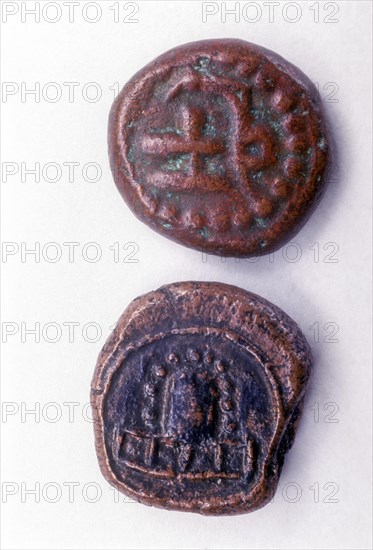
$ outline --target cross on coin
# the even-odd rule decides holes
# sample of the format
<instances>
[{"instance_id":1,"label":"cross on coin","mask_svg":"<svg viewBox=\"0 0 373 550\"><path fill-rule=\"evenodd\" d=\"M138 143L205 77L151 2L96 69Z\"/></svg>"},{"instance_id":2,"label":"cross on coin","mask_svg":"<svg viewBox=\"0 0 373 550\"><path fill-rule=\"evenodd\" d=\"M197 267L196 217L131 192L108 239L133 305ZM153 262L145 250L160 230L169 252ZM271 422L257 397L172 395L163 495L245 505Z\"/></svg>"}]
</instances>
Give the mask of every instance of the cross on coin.
<instances>
[{"instance_id":1,"label":"cross on coin","mask_svg":"<svg viewBox=\"0 0 373 550\"><path fill-rule=\"evenodd\" d=\"M205 156L212 156L224 152L225 148L224 144L221 140L208 138L204 139L202 133L205 122L205 113L200 109L183 105L181 109L182 137L176 133L169 132L162 134L145 135L142 140L142 147L145 152L154 155L164 156L177 155L189 155L188 176L195 177L203 172L203 161Z\"/></svg>"}]
</instances>

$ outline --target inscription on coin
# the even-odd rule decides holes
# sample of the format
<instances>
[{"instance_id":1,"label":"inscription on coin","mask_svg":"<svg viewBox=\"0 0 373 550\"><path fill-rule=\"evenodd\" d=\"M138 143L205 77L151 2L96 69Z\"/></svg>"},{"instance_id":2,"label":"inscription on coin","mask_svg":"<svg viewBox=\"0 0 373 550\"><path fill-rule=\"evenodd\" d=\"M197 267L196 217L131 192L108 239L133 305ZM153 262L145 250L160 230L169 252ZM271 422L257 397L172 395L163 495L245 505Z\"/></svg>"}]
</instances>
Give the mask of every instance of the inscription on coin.
<instances>
[{"instance_id":1,"label":"inscription on coin","mask_svg":"<svg viewBox=\"0 0 373 550\"><path fill-rule=\"evenodd\" d=\"M329 155L329 144L318 93L310 81L300 71L272 52L239 40L208 40L182 46L166 53L144 68L125 87L111 109L109 128L109 152L115 181L122 195L136 215L155 230L185 245L217 254L248 256L269 252L278 248L301 228L320 199L324 188L324 177Z\"/></svg>"},{"instance_id":2,"label":"inscription on coin","mask_svg":"<svg viewBox=\"0 0 373 550\"><path fill-rule=\"evenodd\" d=\"M92 385L92 401L95 423L96 446L101 468L108 481L125 493L142 502L170 509L200 512L206 514L232 514L255 510L266 503L274 494L285 454L292 444L311 365L310 350L297 325L281 311L261 298L231 286L214 283L180 283L161 288L134 301L124 313L99 357Z\"/></svg>"}]
</instances>

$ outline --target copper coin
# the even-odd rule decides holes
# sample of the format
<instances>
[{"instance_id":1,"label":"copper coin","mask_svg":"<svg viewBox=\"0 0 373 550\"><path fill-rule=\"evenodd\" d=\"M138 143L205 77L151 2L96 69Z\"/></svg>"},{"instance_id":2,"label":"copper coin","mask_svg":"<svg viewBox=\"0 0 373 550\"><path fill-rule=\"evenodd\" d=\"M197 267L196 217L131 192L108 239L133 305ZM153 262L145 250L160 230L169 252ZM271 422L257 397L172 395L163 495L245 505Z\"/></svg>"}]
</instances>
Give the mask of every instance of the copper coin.
<instances>
[{"instance_id":1,"label":"copper coin","mask_svg":"<svg viewBox=\"0 0 373 550\"><path fill-rule=\"evenodd\" d=\"M143 503L172 510L188 511L211 515L236 514L252 511L265 505L274 496L285 455L293 442L312 365L310 349L298 326L280 309L257 295L232 286L216 283L185 282L168 285L135 299L125 311L99 356L92 383L91 396L97 453L102 473L111 484L130 497Z\"/></svg>"},{"instance_id":2,"label":"copper coin","mask_svg":"<svg viewBox=\"0 0 373 550\"><path fill-rule=\"evenodd\" d=\"M141 70L127 83L114 103L110 114L108 134L110 162L116 184L122 196L136 216L153 229L178 243L214 254L244 256L254 256L276 250L300 230L321 198L324 188L329 146L320 97L315 87L303 73L275 53L244 41L230 40L209 40L183 45L165 53Z\"/></svg>"}]
</instances>

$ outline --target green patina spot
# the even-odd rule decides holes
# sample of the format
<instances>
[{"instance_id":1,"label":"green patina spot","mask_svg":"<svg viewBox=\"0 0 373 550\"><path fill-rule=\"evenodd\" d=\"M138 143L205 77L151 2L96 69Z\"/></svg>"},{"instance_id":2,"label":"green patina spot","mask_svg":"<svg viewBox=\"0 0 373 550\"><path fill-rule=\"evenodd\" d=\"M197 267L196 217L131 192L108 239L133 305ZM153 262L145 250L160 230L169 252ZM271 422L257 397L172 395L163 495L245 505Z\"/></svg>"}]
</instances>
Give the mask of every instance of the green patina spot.
<instances>
[{"instance_id":1,"label":"green patina spot","mask_svg":"<svg viewBox=\"0 0 373 550\"><path fill-rule=\"evenodd\" d=\"M206 57L200 57L197 64L193 66L194 69L200 73L204 75L209 75L210 73L209 69L208 71L208 66L210 62L210 59Z\"/></svg>"},{"instance_id":2,"label":"green patina spot","mask_svg":"<svg viewBox=\"0 0 373 550\"><path fill-rule=\"evenodd\" d=\"M310 160L312 156L312 152L313 152L312 148L307 148L300 156L302 161L308 163Z\"/></svg>"},{"instance_id":3,"label":"green patina spot","mask_svg":"<svg viewBox=\"0 0 373 550\"><path fill-rule=\"evenodd\" d=\"M208 237L208 228L204 227L203 228L198 231L198 232L201 236L202 238L207 239Z\"/></svg>"},{"instance_id":4,"label":"green patina spot","mask_svg":"<svg viewBox=\"0 0 373 550\"><path fill-rule=\"evenodd\" d=\"M130 147L128 151L128 153L127 157L130 162L135 162L136 159L135 154L133 147Z\"/></svg>"},{"instance_id":5,"label":"green patina spot","mask_svg":"<svg viewBox=\"0 0 373 550\"><path fill-rule=\"evenodd\" d=\"M242 90L238 90L240 91L235 92L237 97L238 97L240 101L243 101L243 92Z\"/></svg>"},{"instance_id":6,"label":"green patina spot","mask_svg":"<svg viewBox=\"0 0 373 550\"><path fill-rule=\"evenodd\" d=\"M258 217L260 218L255 218L255 221L258 227L263 228L267 227L268 221L264 218L262 218Z\"/></svg>"},{"instance_id":7,"label":"green patina spot","mask_svg":"<svg viewBox=\"0 0 373 550\"><path fill-rule=\"evenodd\" d=\"M189 154L183 154L185 155L181 155L170 157L167 160L161 167L163 169L169 171L187 171L188 167L188 164Z\"/></svg>"},{"instance_id":8,"label":"green patina spot","mask_svg":"<svg viewBox=\"0 0 373 550\"><path fill-rule=\"evenodd\" d=\"M209 124L206 124L202 131L202 134L207 136L208 135L212 136L216 136L216 129L213 125Z\"/></svg>"},{"instance_id":9,"label":"green patina spot","mask_svg":"<svg viewBox=\"0 0 373 550\"><path fill-rule=\"evenodd\" d=\"M258 172L251 175L253 176L250 176L254 179L259 179L263 176L263 172L261 171Z\"/></svg>"},{"instance_id":10,"label":"green patina spot","mask_svg":"<svg viewBox=\"0 0 373 550\"><path fill-rule=\"evenodd\" d=\"M250 109L249 111L251 116L256 120L258 120L260 118L260 114L258 110L256 109Z\"/></svg>"},{"instance_id":11,"label":"green patina spot","mask_svg":"<svg viewBox=\"0 0 373 550\"><path fill-rule=\"evenodd\" d=\"M205 170L206 168L207 173L212 175L219 174L223 174L224 172L224 168L222 164L221 163L221 156L218 156L214 157L205 157L204 160Z\"/></svg>"},{"instance_id":12,"label":"green patina spot","mask_svg":"<svg viewBox=\"0 0 373 550\"><path fill-rule=\"evenodd\" d=\"M202 129L202 135L207 136L211 136L216 137L217 133L216 127L215 127L213 119L209 114L207 117L206 123Z\"/></svg>"},{"instance_id":13,"label":"green patina spot","mask_svg":"<svg viewBox=\"0 0 373 550\"><path fill-rule=\"evenodd\" d=\"M318 141L317 145L319 149L324 150L326 147L326 142L324 138L322 138Z\"/></svg>"},{"instance_id":14,"label":"green patina spot","mask_svg":"<svg viewBox=\"0 0 373 550\"><path fill-rule=\"evenodd\" d=\"M273 130L280 136L283 136L283 127L281 123L274 120L269 120L268 123Z\"/></svg>"},{"instance_id":15,"label":"green patina spot","mask_svg":"<svg viewBox=\"0 0 373 550\"><path fill-rule=\"evenodd\" d=\"M260 143L254 142L247 146L247 153L250 155L255 156L259 156L262 148Z\"/></svg>"},{"instance_id":16,"label":"green patina spot","mask_svg":"<svg viewBox=\"0 0 373 550\"><path fill-rule=\"evenodd\" d=\"M166 197L169 202L174 204L180 202L180 195L177 193L172 192L168 191L166 194Z\"/></svg>"},{"instance_id":17,"label":"green patina spot","mask_svg":"<svg viewBox=\"0 0 373 550\"><path fill-rule=\"evenodd\" d=\"M182 135L182 132L178 129L173 127L167 126L169 127L161 128L157 128L151 129L149 133L156 134L161 134L174 133L172 134Z\"/></svg>"}]
</instances>

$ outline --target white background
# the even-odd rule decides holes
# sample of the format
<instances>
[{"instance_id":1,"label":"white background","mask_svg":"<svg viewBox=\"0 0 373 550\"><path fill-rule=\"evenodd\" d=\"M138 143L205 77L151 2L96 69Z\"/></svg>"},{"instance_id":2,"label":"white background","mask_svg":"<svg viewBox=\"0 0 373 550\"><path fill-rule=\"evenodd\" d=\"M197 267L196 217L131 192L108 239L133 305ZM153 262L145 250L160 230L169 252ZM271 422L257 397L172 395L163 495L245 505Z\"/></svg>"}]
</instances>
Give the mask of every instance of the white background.
<instances>
[{"instance_id":1,"label":"white background","mask_svg":"<svg viewBox=\"0 0 373 550\"><path fill-rule=\"evenodd\" d=\"M355 549L370 548L370 330L371 100L371 2L297 2L298 7L275 6L273 23L269 21L269 7L260 2L224 19L221 4L211 4L216 13L203 22L200 1L137 2L136 24L121 21L133 8L119 4L120 21L115 23L114 1L100 2L101 13L96 24L85 20L95 18L95 9L82 2L75 9L74 21L69 23L67 7L61 1L62 19L51 24L57 10L50 6L39 21L23 12L35 2L3 2L3 10L19 11L2 23L2 80L8 84L2 102L3 170L15 170L2 184L2 239L9 254L2 257L3 285L3 408L2 427L3 548L16 549L212 548ZM235 517L207 518L193 514L169 512L124 501L108 487L98 468L87 406L90 383L97 355L117 318L132 299L165 283L187 279L224 281L254 291L280 306L299 323L314 350L315 370L294 448L289 452L274 501L255 513ZM269 47L302 69L319 86L337 145L336 170L321 205L290 247L255 263L203 256L161 237L135 219L115 188L107 161L106 126L116 82L120 87L142 66L167 49L186 42L213 37L238 37ZM85 164L95 162L102 167L102 176L94 183L95 171L81 172ZM61 165L62 177L53 184L54 169L41 170L49 162ZM21 249L34 247L41 246L40 262L31 253L22 258ZM40 182L21 168L29 168L40 162ZM70 183L66 162L78 162L74 180ZM121 247L134 241L134 264ZM40 82L40 98L20 93L33 87ZM66 242L79 243L70 263ZM92 263L96 249L84 245L95 242L103 257ZM113 243L121 246L120 262L114 261ZM78 83L70 100L65 82ZM69 342L68 322L77 322L74 335ZM40 337L24 332L39 323ZM51 101L59 88L63 93L58 102ZM53 256L60 248L63 257L53 263ZM103 328L98 340L93 323ZM40 417L25 410L40 408ZM35 487L37 495L24 492ZM93 100L99 88L102 98ZM96 88L84 85L95 81Z\"/></svg>"}]
</instances>

